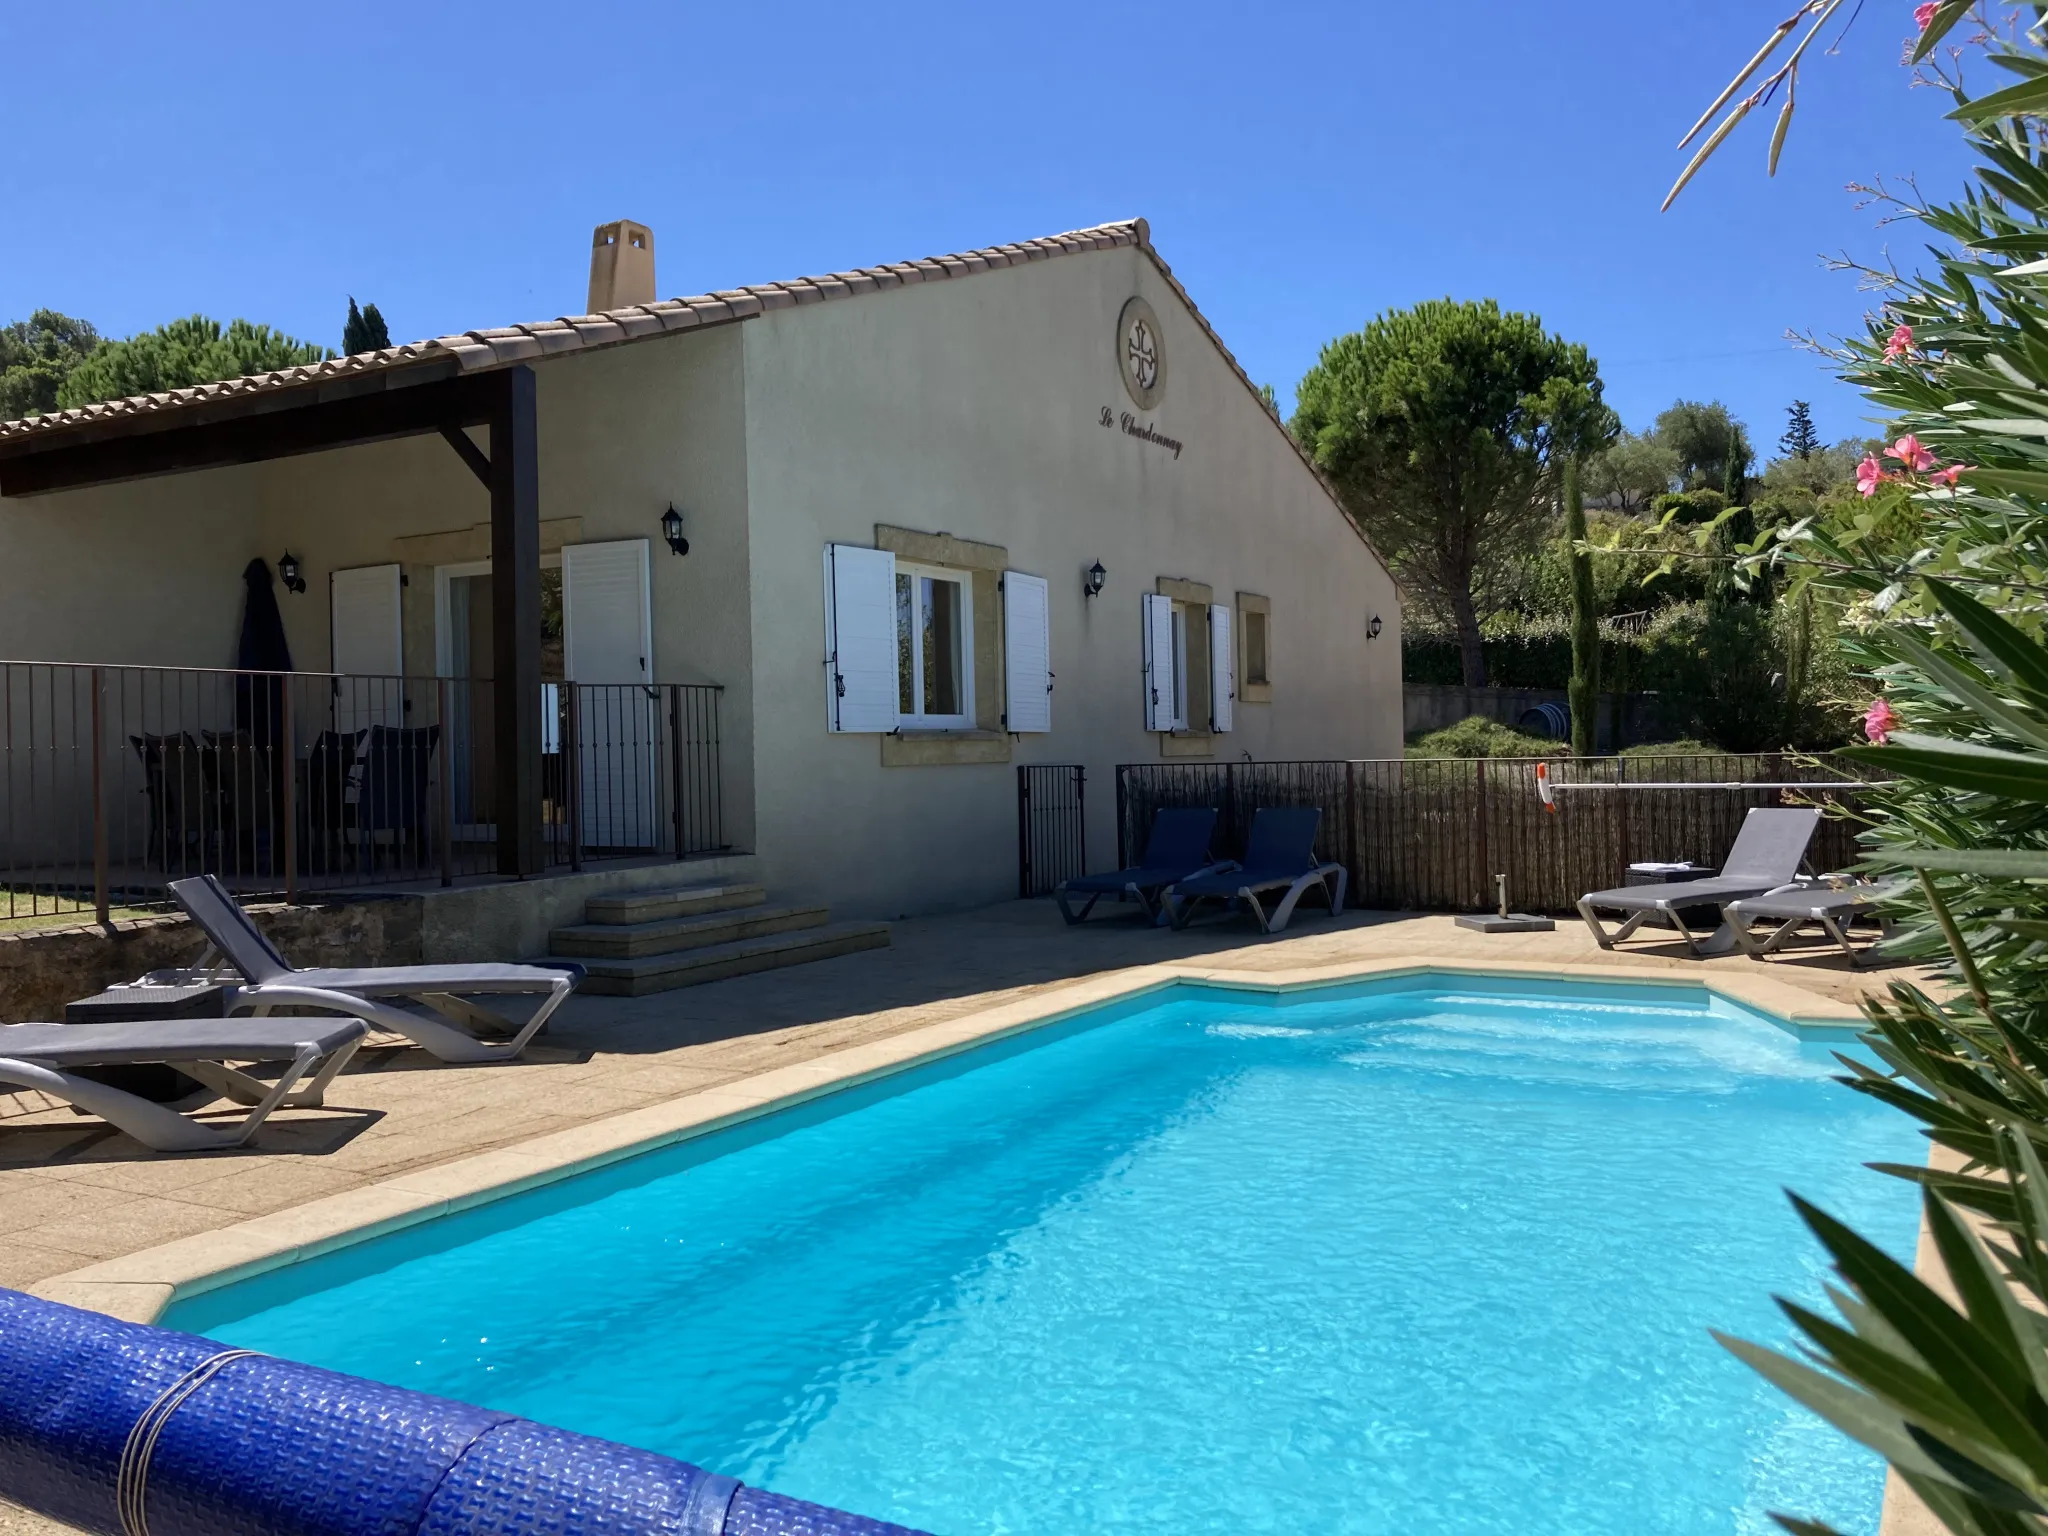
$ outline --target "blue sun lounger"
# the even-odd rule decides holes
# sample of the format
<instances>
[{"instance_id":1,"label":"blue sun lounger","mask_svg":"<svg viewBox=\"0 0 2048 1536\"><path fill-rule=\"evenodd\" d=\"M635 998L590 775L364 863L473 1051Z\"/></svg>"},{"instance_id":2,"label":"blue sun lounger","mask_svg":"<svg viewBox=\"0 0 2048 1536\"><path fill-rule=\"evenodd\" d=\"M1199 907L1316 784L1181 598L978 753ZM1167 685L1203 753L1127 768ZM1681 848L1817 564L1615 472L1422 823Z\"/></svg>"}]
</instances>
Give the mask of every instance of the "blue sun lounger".
<instances>
[{"instance_id":1,"label":"blue sun lounger","mask_svg":"<svg viewBox=\"0 0 2048 1536\"><path fill-rule=\"evenodd\" d=\"M1341 863L1318 863L1313 850L1322 812L1317 808L1266 808L1255 810L1243 864L1227 863L1175 883L1165 894L1162 901L1175 928L1186 928L1200 902L1209 898L1247 907L1267 934L1284 930L1300 898L1310 890L1320 888L1333 916L1343 909L1348 875ZM1269 911L1259 900L1261 893L1278 893L1278 903Z\"/></svg>"},{"instance_id":2,"label":"blue sun lounger","mask_svg":"<svg viewBox=\"0 0 2048 1536\"><path fill-rule=\"evenodd\" d=\"M1079 877L1062 883L1055 891L1055 899L1067 924L1081 923L1103 895L1112 895L1120 902L1134 899L1155 924L1162 919L1159 893L1174 883L1212 866L1209 848L1219 812L1213 807L1160 809L1155 815L1139 865L1108 873ZM1088 901L1076 913L1070 899L1085 895Z\"/></svg>"}]
</instances>

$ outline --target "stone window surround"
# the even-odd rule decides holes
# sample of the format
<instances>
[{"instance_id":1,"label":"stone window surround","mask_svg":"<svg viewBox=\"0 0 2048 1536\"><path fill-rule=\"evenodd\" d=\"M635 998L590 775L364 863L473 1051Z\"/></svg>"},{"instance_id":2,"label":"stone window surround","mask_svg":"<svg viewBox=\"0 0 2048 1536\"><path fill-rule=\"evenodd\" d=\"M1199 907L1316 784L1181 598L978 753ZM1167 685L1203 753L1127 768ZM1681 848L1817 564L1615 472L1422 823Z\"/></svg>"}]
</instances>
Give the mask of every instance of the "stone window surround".
<instances>
[{"instance_id":1,"label":"stone window surround","mask_svg":"<svg viewBox=\"0 0 2048 1536\"><path fill-rule=\"evenodd\" d=\"M1154 590L1185 608L1188 659L1187 704L1189 727L1185 730L1158 733L1162 758L1209 758L1215 755L1217 736L1209 729L1211 676L1210 671L1209 608L1214 599L1212 586L1183 578L1157 577Z\"/></svg>"},{"instance_id":2,"label":"stone window surround","mask_svg":"<svg viewBox=\"0 0 2048 1536\"><path fill-rule=\"evenodd\" d=\"M1241 591L1236 594L1236 606L1238 618L1238 668L1237 699L1244 703L1271 703L1271 681L1273 637L1271 620L1272 604L1268 597ZM1266 679L1256 683L1249 681L1249 668L1247 664L1247 639L1250 627L1244 622L1246 614L1257 614L1265 617L1266 663Z\"/></svg>"},{"instance_id":3,"label":"stone window surround","mask_svg":"<svg viewBox=\"0 0 2048 1536\"><path fill-rule=\"evenodd\" d=\"M1008 763L1012 755L1011 737L1002 729L1005 706L1000 578L1010 563L1006 547L879 523L875 527L875 546L908 563L962 570L969 575L973 628L971 655L975 727L967 730L902 730L880 736L883 767Z\"/></svg>"}]
</instances>

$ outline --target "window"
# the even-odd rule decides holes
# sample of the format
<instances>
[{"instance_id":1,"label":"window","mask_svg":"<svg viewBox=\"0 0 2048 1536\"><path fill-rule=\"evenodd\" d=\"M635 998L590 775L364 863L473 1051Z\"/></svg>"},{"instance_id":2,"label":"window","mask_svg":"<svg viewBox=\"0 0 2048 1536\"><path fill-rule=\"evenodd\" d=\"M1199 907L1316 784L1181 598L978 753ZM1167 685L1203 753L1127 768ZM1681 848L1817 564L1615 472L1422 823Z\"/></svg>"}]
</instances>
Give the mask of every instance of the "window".
<instances>
[{"instance_id":1,"label":"window","mask_svg":"<svg viewBox=\"0 0 2048 1536\"><path fill-rule=\"evenodd\" d=\"M968 729L974 725L974 712L970 668L972 621L970 588L967 573L899 564L895 575L899 713L904 727L927 729Z\"/></svg>"},{"instance_id":2,"label":"window","mask_svg":"<svg viewBox=\"0 0 2048 1536\"><path fill-rule=\"evenodd\" d=\"M1258 704L1272 702L1272 602L1267 596L1240 591L1236 595L1237 658L1236 697L1240 702Z\"/></svg>"},{"instance_id":3,"label":"window","mask_svg":"<svg viewBox=\"0 0 2048 1536\"><path fill-rule=\"evenodd\" d=\"M1262 612L1246 612L1243 616L1245 681L1254 685L1265 685L1269 683L1267 672L1267 631L1268 615Z\"/></svg>"}]
</instances>

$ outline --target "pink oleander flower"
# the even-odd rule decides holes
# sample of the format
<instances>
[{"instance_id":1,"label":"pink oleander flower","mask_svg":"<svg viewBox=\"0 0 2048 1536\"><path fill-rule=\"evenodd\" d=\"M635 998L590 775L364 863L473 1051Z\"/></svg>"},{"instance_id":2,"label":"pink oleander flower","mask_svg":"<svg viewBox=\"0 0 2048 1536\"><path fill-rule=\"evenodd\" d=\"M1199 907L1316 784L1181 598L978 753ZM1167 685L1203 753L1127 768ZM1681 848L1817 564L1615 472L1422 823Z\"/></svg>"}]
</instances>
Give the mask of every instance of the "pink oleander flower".
<instances>
[{"instance_id":1,"label":"pink oleander flower","mask_svg":"<svg viewBox=\"0 0 2048 1536\"><path fill-rule=\"evenodd\" d=\"M1944 469L1934 471L1929 477L1931 482L1953 488L1957 483L1961 473L1965 472L1967 466L1951 465Z\"/></svg>"},{"instance_id":2,"label":"pink oleander flower","mask_svg":"<svg viewBox=\"0 0 2048 1536\"><path fill-rule=\"evenodd\" d=\"M1893 361L1910 354L1914 345L1914 335L1911 326L1901 323L1894 330L1886 343L1883 355L1887 361Z\"/></svg>"},{"instance_id":3,"label":"pink oleander flower","mask_svg":"<svg viewBox=\"0 0 2048 1536\"><path fill-rule=\"evenodd\" d=\"M1856 479L1859 492L1866 499L1873 497L1880 486L1892 476L1885 471L1875 454L1867 454L1857 467Z\"/></svg>"},{"instance_id":4,"label":"pink oleander flower","mask_svg":"<svg viewBox=\"0 0 2048 1536\"><path fill-rule=\"evenodd\" d=\"M1901 437L1888 450L1889 456L1898 460L1910 471L1923 474L1933 470L1937 462L1936 457L1921 445L1916 435L1910 433Z\"/></svg>"},{"instance_id":5,"label":"pink oleander flower","mask_svg":"<svg viewBox=\"0 0 2048 1536\"><path fill-rule=\"evenodd\" d=\"M1913 13L1918 32L1924 33L1930 24L1938 8L1934 0L1925 0L1925 2L1916 6Z\"/></svg>"},{"instance_id":6,"label":"pink oleander flower","mask_svg":"<svg viewBox=\"0 0 2048 1536\"><path fill-rule=\"evenodd\" d=\"M1882 695L1873 700L1864 717L1863 726L1867 738L1874 744L1885 744L1890 733L1898 727L1898 718L1888 702Z\"/></svg>"}]
</instances>

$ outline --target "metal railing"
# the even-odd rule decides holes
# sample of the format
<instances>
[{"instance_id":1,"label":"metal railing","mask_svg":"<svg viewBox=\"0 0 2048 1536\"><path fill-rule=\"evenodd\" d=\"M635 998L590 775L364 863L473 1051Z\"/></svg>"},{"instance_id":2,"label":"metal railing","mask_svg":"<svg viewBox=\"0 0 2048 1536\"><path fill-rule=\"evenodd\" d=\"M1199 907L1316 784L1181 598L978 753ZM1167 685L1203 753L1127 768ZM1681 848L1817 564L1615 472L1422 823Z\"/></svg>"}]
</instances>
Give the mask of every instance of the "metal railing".
<instances>
[{"instance_id":1,"label":"metal railing","mask_svg":"<svg viewBox=\"0 0 2048 1536\"><path fill-rule=\"evenodd\" d=\"M1020 897L1050 895L1061 882L1086 873L1085 769L1079 764L1037 764L1017 767Z\"/></svg>"},{"instance_id":2,"label":"metal railing","mask_svg":"<svg viewBox=\"0 0 2048 1536\"><path fill-rule=\"evenodd\" d=\"M243 894L292 897L304 892L489 875L497 870L495 695L490 680L289 673L0 661L0 919L162 905L168 880L207 871ZM542 839L551 866L622 857L686 856L725 848L716 685L548 685L543 686Z\"/></svg>"},{"instance_id":3,"label":"metal railing","mask_svg":"<svg viewBox=\"0 0 2048 1536\"><path fill-rule=\"evenodd\" d=\"M1495 876L1507 874L1511 900L1527 911L1569 912L1583 893L1622 885L1629 863L1649 860L1720 865L1750 807L1791 803L1854 806L1856 790L1774 787L1864 778L1847 764L1770 754L1549 760L1555 772L1578 782L1679 784L1685 787L1562 796L1556 814L1546 811L1536 791L1537 759L1477 759L1138 764L1118 766L1116 784L1119 867L1133 863L1158 808L1207 804L1219 808L1218 856L1239 857L1256 807L1318 805L1323 811L1317 856L1347 866L1353 905L1414 910L1482 910L1496 904ZM1824 816L1806 859L1814 871L1844 870L1860 859L1853 816Z\"/></svg>"}]
</instances>

